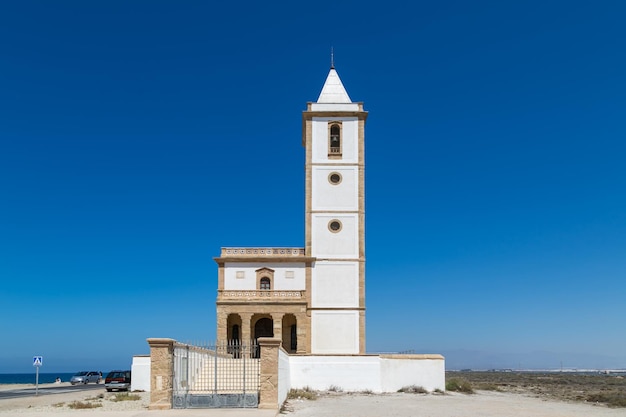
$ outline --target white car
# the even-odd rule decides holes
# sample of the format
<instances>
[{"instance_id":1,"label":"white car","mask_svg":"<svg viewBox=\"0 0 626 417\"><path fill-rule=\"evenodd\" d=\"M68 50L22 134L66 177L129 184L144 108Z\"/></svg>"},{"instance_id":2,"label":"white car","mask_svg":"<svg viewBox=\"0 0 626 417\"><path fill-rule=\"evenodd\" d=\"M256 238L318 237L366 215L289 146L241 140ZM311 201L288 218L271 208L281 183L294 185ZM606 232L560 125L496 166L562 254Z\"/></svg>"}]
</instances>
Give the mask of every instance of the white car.
<instances>
[{"instance_id":1,"label":"white car","mask_svg":"<svg viewBox=\"0 0 626 417\"><path fill-rule=\"evenodd\" d=\"M95 371L83 371L76 374L69 380L72 385L79 384L86 384L90 382L94 382L98 384L102 381L102 373Z\"/></svg>"}]
</instances>

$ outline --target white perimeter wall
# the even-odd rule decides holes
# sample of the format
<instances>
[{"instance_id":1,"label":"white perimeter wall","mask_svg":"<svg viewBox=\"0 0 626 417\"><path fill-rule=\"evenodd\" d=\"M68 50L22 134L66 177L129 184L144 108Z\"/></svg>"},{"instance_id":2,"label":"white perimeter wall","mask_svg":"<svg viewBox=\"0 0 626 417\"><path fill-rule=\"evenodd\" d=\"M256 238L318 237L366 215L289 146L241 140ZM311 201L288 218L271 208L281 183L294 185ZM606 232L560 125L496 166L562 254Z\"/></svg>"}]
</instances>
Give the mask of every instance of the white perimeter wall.
<instances>
[{"instance_id":1,"label":"white perimeter wall","mask_svg":"<svg viewBox=\"0 0 626 417\"><path fill-rule=\"evenodd\" d=\"M289 356L291 388L295 389L309 387L315 390L325 390L333 386L346 391L363 391L370 390L377 393L386 392L397 392L400 388L413 385L422 387L429 391L440 390L445 392L445 362L443 358L439 359L420 358L421 355L406 355L406 358L398 358L403 355L395 355L389 357L381 356ZM434 355L424 355L429 358Z\"/></svg>"},{"instance_id":2,"label":"white perimeter wall","mask_svg":"<svg viewBox=\"0 0 626 417\"><path fill-rule=\"evenodd\" d=\"M279 349L278 366L278 404L283 404L286 399L291 388L290 371L290 360L289 356L283 349Z\"/></svg>"},{"instance_id":3,"label":"white perimeter wall","mask_svg":"<svg viewBox=\"0 0 626 417\"><path fill-rule=\"evenodd\" d=\"M291 382L292 388L301 388L308 387L314 390L326 390L332 386L338 387L346 391L358 391L371 390L375 392L383 392L380 383L380 362L378 356L290 356Z\"/></svg>"},{"instance_id":4,"label":"white perimeter wall","mask_svg":"<svg viewBox=\"0 0 626 417\"><path fill-rule=\"evenodd\" d=\"M151 359L149 355L139 355L137 356L133 356L131 368L131 391L143 391L150 392L150 373Z\"/></svg>"},{"instance_id":5,"label":"white perimeter wall","mask_svg":"<svg viewBox=\"0 0 626 417\"><path fill-rule=\"evenodd\" d=\"M380 357L381 375L381 384L383 392L395 392L404 387L413 385L422 387L431 392L437 389L445 392L445 361L442 359L411 359L412 355L407 355L406 358L398 359L401 355L394 355L390 357L383 355Z\"/></svg>"}]
</instances>

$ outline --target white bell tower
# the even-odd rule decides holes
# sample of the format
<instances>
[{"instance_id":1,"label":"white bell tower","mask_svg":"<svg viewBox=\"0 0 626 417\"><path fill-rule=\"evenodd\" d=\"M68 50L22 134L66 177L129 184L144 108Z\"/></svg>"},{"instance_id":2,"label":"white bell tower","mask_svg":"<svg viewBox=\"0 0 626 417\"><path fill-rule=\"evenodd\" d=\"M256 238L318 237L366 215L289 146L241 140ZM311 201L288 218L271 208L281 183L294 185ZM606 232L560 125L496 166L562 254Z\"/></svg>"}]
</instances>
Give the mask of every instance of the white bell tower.
<instances>
[{"instance_id":1,"label":"white bell tower","mask_svg":"<svg viewBox=\"0 0 626 417\"><path fill-rule=\"evenodd\" d=\"M306 210L305 255L316 259L307 273L308 314L310 318L310 353L315 354L365 354L365 296L364 207L364 127L367 115L361 102L352 102L333 66L330 70L317 102L307 104L307 110L303 112L303 145L306 149Z\"/></svg>"}]
</instances>

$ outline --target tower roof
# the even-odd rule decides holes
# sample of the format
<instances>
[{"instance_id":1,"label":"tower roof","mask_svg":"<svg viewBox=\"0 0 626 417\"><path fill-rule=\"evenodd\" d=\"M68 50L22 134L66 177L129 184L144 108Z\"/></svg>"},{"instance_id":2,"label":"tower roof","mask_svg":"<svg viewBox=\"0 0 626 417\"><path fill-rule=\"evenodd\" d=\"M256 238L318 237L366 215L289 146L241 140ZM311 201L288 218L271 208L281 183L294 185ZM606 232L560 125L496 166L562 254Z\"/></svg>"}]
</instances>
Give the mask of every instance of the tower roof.
<instances>
[{"instance_id":1,"label":"tower roof","mask_svg":"<svg viewBox=\"0 0 626 417\"><path fill-rule=\"evenodd\" d=\"M352 102L339 77L334 67L331 67L328 75L321 92L316 103L352 103Z\"/></svg>"}]
</instances>

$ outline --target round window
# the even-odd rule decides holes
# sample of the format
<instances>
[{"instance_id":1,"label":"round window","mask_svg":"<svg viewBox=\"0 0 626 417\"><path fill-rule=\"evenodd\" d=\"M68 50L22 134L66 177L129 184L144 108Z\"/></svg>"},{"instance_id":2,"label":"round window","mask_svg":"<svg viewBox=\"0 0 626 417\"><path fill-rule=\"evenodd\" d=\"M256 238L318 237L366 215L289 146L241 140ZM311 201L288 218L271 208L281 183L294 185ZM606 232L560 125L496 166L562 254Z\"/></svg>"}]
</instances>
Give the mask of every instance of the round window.
<instances>
[{"instance_id":1,"label":"round window","mask_svg":"<svg viewBox=\"0 0 626 417\"><path fill-rule=\"evenodd\" d=\"M342 179L342 175L336 172L332 172L328 177L329 182L334 185L341 183Z\"/></svg>"},{"instance_id":2,"label":"round window","mask_svg":"<svg viewBox=\"0 0 626 417\"><path fill-rule=\"evenodd\" d=\"M331 220L328 225L329 230L334 233L335 233L339 232L342 228L342 225L340 221L338 220Z\"/></svg>"}]
</instances>

